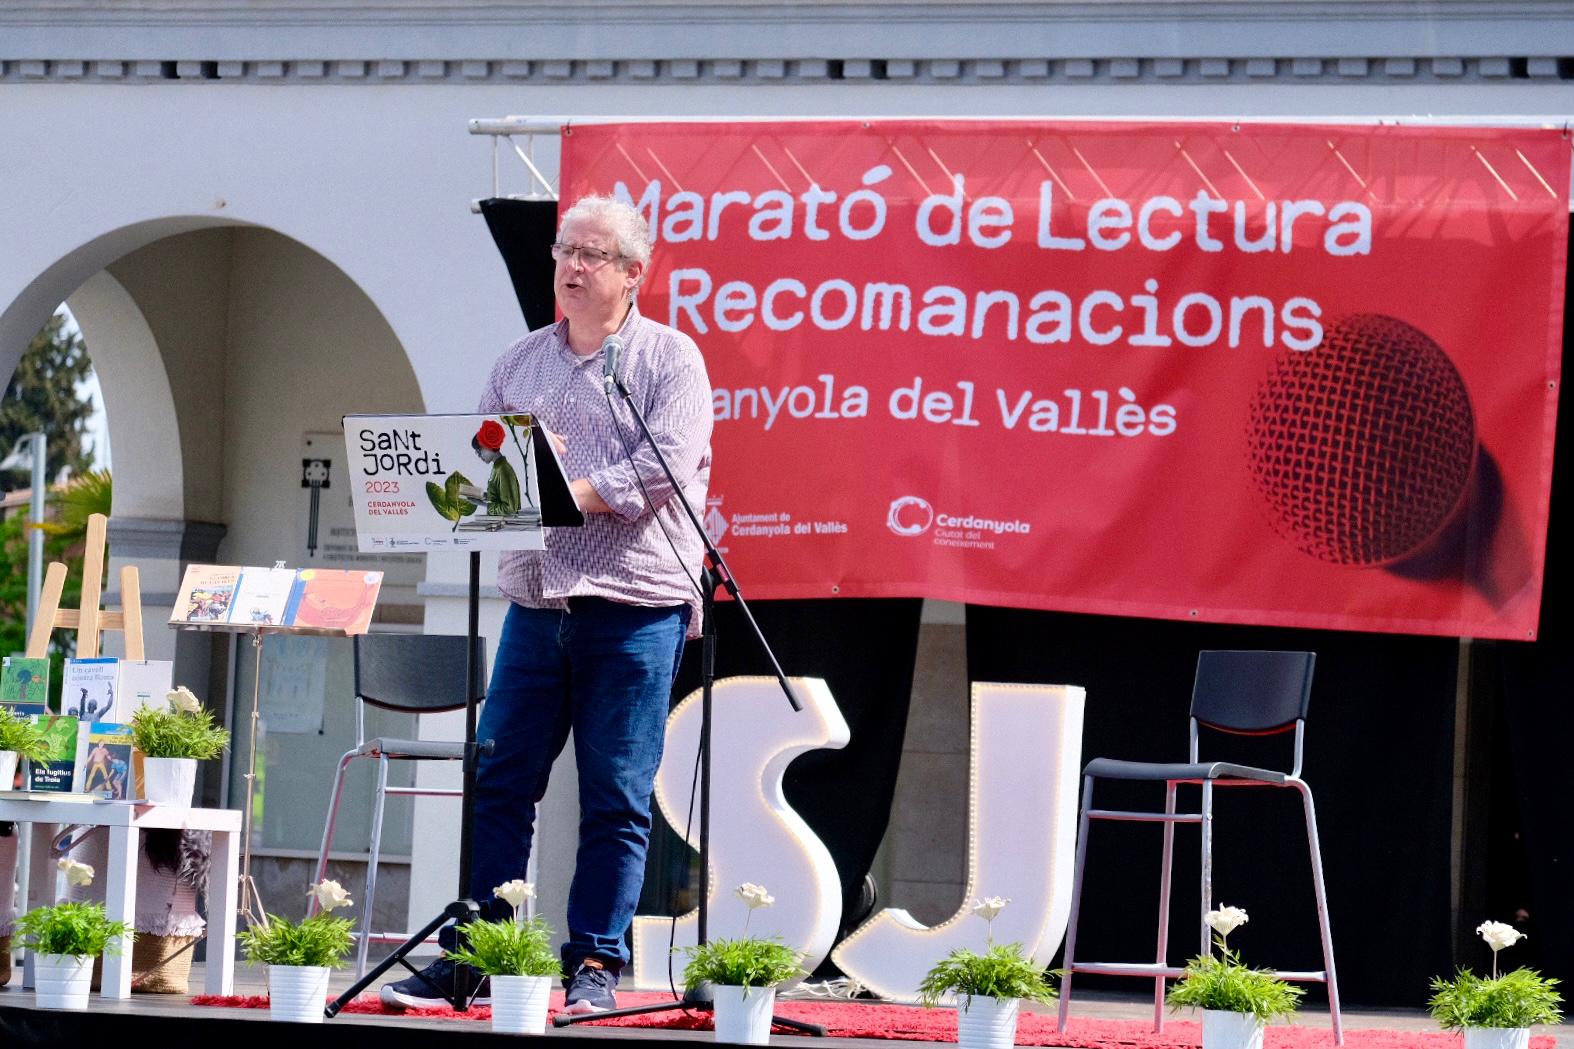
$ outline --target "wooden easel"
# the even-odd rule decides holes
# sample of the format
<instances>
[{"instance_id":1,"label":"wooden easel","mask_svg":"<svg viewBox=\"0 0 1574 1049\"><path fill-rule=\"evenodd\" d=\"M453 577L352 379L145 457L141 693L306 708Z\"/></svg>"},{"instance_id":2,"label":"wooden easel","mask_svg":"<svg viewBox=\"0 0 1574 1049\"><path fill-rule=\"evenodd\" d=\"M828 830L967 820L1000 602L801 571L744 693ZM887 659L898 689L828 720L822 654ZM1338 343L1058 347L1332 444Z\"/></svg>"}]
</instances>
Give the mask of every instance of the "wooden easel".
<instances>
[{"instance_id":1,"label":"wooden easel","mask_svg":"<svg viewBox=\"0 0 1574 1049\"><path fill-rule=\"evenodd\" d=\"M138 568L124 565L120 572L121 611L109 611L100 608L108 518L96 513L89 516L85 545L81 595L78 609L60 609L60 605L67 573L65 563L50 562L39 596L37 612L24 654L30 658L46 657L51 633L56 629L70 629L76 632L76 656L84 659L99 656L102 633L119 630L124 634L126 659L145 660L143 625Z\"/></svg>"},{"instance_id":2,"label":"wooden easel","mask_svg":"<svg viewBox=\"0 0 1574 1049\"><path fill-rule=\"evenodd\" d=\"M81 595L78 609L60 609L67 572L66 565L58 561L49 563L39 596L35 619L25 650L27 658L46 658L52 632L56 629L75 629L77 637L76 655L80 657L98 656L103 632L116 629L124 633L127 659L143 660L145 656L138 569L133 566L123 566L120 574L122 611L104 611L100 606L108 518L101 514L92 514L89 518L85 544ZM32 880L31 868L38 866L30 860L23 868L25 886ZM23 891L23 899L29 898L33 890L29 884Z\"/></svg>"}]
</instances>

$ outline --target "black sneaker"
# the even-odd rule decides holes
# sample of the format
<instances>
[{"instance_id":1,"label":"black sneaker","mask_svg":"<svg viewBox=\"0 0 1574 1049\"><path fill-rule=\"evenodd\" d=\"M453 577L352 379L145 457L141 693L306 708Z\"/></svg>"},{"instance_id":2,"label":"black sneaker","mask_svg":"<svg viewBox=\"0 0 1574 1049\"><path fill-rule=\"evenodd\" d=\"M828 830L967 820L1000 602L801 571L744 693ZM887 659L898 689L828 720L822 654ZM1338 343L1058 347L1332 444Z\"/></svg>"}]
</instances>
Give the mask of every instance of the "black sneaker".
<instances>
[{"instance_id":1,"label":"black sneaker","mask_svg":"<svg viewBox=\"0 0 1574 1049\"><path fill-rule=\"evenodd\" d=\"M615 989L619 975L600 967L581 963L568 982L565 998L565 1012L569 1014L581 1014L605 1011L617 1008Z\"/></svg>"},{"instance_id":2,"label":"black sneaker","mask_svg":"<svg viewBox=\"0 0 1574 1049\"><path fill-rule=\"evenodd\" d=\"M471 967L440 958L424 968L419 976L413 975L403 980L383 985L378 995L385 1006L395 1009L428 1008L440 1007L453 1004L449 997L457 988L469 998L471 1005L482 1006L490 1005L489 979L476 973Z\"/></svg>"}]
</instances>

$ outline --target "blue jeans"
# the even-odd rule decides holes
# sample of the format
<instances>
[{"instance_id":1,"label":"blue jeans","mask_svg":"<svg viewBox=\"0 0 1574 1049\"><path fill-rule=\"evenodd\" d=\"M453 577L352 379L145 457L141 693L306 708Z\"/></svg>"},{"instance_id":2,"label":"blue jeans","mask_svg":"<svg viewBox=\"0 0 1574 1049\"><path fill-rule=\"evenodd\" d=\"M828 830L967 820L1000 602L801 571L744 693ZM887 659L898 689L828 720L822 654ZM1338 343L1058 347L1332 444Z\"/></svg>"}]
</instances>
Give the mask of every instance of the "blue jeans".
<instances>
[{"instance_id":1,"label":"blue jeans","mask_svg":"<svg viewBox=\"0 0 1574 1049\"><path fill-rule=\"evenodd\" d=\"M551 767L573 730L580 802L579 845L568 901L568 938L561 951L570 975L582 959L593 956L614 972L630 960L623 938L632 921L643 881L651 823L651 793L663 750L666 717L690 613L688 606L645 608L594 598L573 598L567 611L509 606L476 738L495 741L493 751L478 760L475 796L475 841L470 892L488 919L508 916L508 903L494 898L493 887L526 875L537 805L545 794Z\"/></svg>"}]
</instances>

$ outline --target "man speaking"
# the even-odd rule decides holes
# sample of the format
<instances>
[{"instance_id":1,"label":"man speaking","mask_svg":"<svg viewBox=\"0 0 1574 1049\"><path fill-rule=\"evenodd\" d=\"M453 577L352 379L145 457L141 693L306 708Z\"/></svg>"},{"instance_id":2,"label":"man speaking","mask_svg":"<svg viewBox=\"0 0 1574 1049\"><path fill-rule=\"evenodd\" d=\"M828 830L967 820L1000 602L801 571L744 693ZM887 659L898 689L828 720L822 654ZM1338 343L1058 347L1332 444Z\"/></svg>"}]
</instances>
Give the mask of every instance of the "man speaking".
<instances>
[{"instance_id":1,"label":"man speaking","mask_svg":"<svg viewBox=\"0 0 1574 1049\"><path fill-rule=\"evenodd\" d=\"M544 795L552 765L572 729L579 785L579 841L562 949L569 1013L612 1009L619 972L630 959L624 941L641 891L651 824L650 797L663 746L665 721L684 640L699 636L700 598L696 585L704 551L656 457L642 439L634 416L610 391L614 370L641 411L691 506L704 507L710 467L711 392L702 356L690 337L640 315L634 296L648 269L652 242L646 221L630 204L590 195L563 212L553 253L555 298L564 319L529 334L505 351L493 367L479 405L482 413L532 413L554 436L586 524L581 528L548 530L544 552L508 552L500 557L498 584L509 603L477 736L496 745L478 761L475 798L475 850L470 890L485 919L500 919L512 913L492 889L526 874L537 805ZM380 991L383 1002L396 1007L440 1005L440 992L479 992L478 1003L489 999L482 977L445 959Z\"/></svg>"}]
</instances>

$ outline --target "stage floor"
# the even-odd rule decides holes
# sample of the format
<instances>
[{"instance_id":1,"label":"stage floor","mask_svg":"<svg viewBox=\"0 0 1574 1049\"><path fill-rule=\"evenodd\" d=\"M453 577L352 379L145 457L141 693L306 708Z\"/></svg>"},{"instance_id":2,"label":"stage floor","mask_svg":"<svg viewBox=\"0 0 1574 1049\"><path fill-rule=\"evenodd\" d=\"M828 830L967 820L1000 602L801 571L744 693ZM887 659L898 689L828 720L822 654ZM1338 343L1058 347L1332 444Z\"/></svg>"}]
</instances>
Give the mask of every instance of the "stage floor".
<instances>
[{"instance_id":1,"label":"stage floor","mask_svg":"<svg viewBox=\"0 0 1574 1049\"><path fill-rule=\"evenodd\" d=\"M189 1019L218 1023L218 1031L231 1024L269 1022L267 1010L193 1005L187 996L138 994L120 1002L93 997L89 1012L105 1019L137 1017L155 1023ZM480 1036L489 1034L489 1024L483 1021L435 1017L344 1013L320 1027L325 1036L335 1027L384 1028L415 1034L449 1033ZM1077 990L1072 1001L1072 1033L1078 1019L1116 1020L1141 1023L1145 1029L1152 1027L1153 1000L1140 994ZM1424 1011L1407 1009L1347 1009L1344 1014L1345 1031L1380 1030L1402 1036L1392 1040L1395 1046L1403 1045L1403 1032L1437 1033L1438 1029ZM711 1032L677 1029L616 1027L583 1024L560 1029L548 1027L548 1037L642 1039L672 1042L713 1043ZM0 988L0 1009L16 1017L14 1010L33 1010L33 993L21 990L19 971L7 988ZM243 996L266 994L262 970L242 965L237 968L235 994ZM0 1021L7 1049L14 1044L46 1044L47 1026L37 1028L38 1039L30 1040L18 1024ZM879 1043L891 1049L890 1040L828 1037L814 1041L828 1049L867 1049ZM1574 1023L1535 1029L1535 1036L1554 1036L1557 1049L1574 1049ZM1330 1019L1325 1008L1309 1007L1300 1012L1295 1025L1311 1029L1328 1029ZM352 983L349 971L333 973L330 991L337 994ZM202 964L194 964L190 986L201 989ZM1167 1014L1167 1021L1192 1019L1185 1013ZM1032 1007L1032 1011L1053 1015L1054 1007ZM774 1035L772 1043L784 1043L795 1036ZM377 1036L381 1045L403 1040ZM38 1009L39 1020L58 1014ZM827 998L805 996L802 1000L825 1002ZM210 1035L217 1029L203 1023Z\"/></svg>"}]
</instances>

